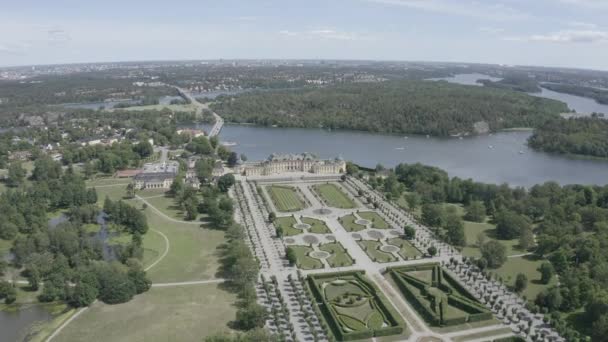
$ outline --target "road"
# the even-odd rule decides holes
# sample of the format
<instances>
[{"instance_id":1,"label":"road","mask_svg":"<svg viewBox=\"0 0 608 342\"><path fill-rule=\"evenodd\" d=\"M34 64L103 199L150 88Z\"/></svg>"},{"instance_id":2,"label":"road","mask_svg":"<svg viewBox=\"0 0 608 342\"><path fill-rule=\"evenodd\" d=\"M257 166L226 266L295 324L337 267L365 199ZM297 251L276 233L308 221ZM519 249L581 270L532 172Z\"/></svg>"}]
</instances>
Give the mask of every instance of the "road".
<instances>
[{"instance_id":1,"label":"road","mask_svg":"<svg viewBox=\"0 0 608 342\"><path fill-rule=\"evenodd\" d=\"M174 86L182 96L189 100L196 108L196 115L202 115L203 110L210 110L208 104L201 103L194 97L188 92L184 89ZM211 130L208 133L208 137L218 136L224 124L224 120L216 113L212 111L212 114L215 120L215 123Z\"/></svg>"}]
</instances>

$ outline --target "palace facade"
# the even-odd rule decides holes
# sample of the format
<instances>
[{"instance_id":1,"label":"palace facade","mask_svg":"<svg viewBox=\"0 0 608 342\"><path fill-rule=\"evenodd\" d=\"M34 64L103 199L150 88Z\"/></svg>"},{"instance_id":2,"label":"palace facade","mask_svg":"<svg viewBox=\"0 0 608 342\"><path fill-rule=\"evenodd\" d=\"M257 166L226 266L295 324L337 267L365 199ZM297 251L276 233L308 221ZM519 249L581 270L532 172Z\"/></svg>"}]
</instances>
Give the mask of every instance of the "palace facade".
<instances>
[{"instance_id":1,"label":"palace facade","mask_svg":"<svg viewBox=\"0 0 608 342\"><path fill-rule=\"evenodd\" d=\"M244 163L238 166L236 170L237 172L246 176L263 176L283 173L296 172L304 172L318 174L337 174L344 173L346 169L346 164L344 160L340 158L328 160L323 160L310 153L302 153L300 154L272 154L265 160L261 162Z\"/></svg>"}]
</instances>

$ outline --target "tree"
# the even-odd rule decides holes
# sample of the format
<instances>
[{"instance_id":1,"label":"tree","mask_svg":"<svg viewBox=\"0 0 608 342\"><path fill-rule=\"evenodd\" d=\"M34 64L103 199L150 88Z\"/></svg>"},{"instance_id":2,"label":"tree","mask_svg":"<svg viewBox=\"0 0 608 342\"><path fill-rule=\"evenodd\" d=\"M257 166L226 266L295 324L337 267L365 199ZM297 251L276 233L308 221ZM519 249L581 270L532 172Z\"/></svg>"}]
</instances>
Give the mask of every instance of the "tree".
<instances>
[{"instance_id":1,"label":"tree","mask_svg":"<svg viewBox=\"0 0 608 342\"><path fill-rule=\"evenodd\" d=\"M527 276L526 275L522 273L518 273L516 277L515 283L514 286L515 291L519 293L523 291L527 286L528 282Z\"/></svg>"},{"instance_id":2,"label":"tree","mask_svg":"<svg viewBox=\"0 0 608 342\"><path fill-rule=\"evenodd\" d=\"M152 155L153 151L153 147L150 143L149 141L141 141L133 147L134 152L136 152L142 158L146 158Z\"/></svg>"},{"instance_id":3,"label":"tree","mask_svg":"<svg viewBox=\"0 0 608 342\"><path fill-rule=\"evenodd\" d=\"M464 226L462 220L459 215L455 214L449 214L446 218L444 227L447 231L447 238L450 243L457 246L465 246L466 242L464 231Z\"/></svg>"},{"instance_id":4,"label":"tree","mask_svg":"<svg viewBox=\"0 0 608 342\"><path fill-rule=\"evenodd\" d=\"M497 216L496 220L497 222L496 229L498 237L502 239L513 239L519 236L520 232L524 229L531 229L530 222L525 217L510 211L506 210L502 210Z\"/></svg>"},{"instance_id":5,"label":"tree","mask_svg":"<svg viewBox=\"0 0 608 342\"><path fill-rule=\"evenodd\" d=\"M359 167L355 164L351 162L347 162L346 165L346 170L345 170L348 175L354 175L358 173L359 171Z\"/></svg>"},{"instance_id":6,"label":"tree","mask_svg":"<svg viewBox=\"0 0 608 342\"><path fill-rule=\"evenodd\" d=\"M404 228L404 235L405 239L409 240L413 240L415 238L416 234L416 229L413 227L409 225L405 225Z\"/></svg>"},{"instance_id":7,"label":"tree","mask_svg":"<svg viewBox=\"0 0 608 342\"><path fill-rule=\"evenodd\" d=\"M541 273L541 282L544 284L549 284L555 272L554 268L551 263L547 262L543 262L539 267L538 271Z\"/></svg>"},{"instance_id":8,"label":"tree","mask_svg":"<svg viewBox=\"0 0 608 342\"><path fill-rule=\"evenodd\" d=\"M95 167L90 161L86 161L83 166L83 172L85 176L85 178L90 179L95 173Z\"/></svg>"},{"instance_id":9,"label":"tree","mask_svg":"<svg viewBox=\"0 0 608 342\"><path fill-rule=\"evenodd\" d=\"M488 267L493 268L498 268L502 266L507 259L506 250L505 246L499 242L494 240L490 240L481 246L481 253L482 257L487 261Z\"/></svg>"},{"instance_id":10,"label":"tree","mask_svg":"<svg viewBox=\"0 0 608 342\"><path fill-rule=\"evenodd\" d=\"M236 317L237 325L241 328L245 330L250 330L255 328L259 328L263 327L267 319L268 315L266 308L254 302L253 302L237 310Z\"/></svg>"},{"instance_id":11,"label":"tree","mask_svg":"<svg viewBox=\"0 0 608 342\"><path fill-rule=\"evenodd\" d=\"M524 250L527 250L534 245L534 235L531 229L527 227L523 227L521 231L519 239L519 247Z\"/></svg>"},{"instance_id":12,"label":"tree","mask_svg":"<svg viewBox=\"0 0 608 342\"><path fill-rule=\"evenodd\" d=\"M274 223L277 217L275 212L270 212L268 215L268 220L270 223Z\"/></svg>"},{"instance_id":13,"label":"tree","mask_svg":"<svg viewBox=\"0 0 608 342\"><path fill-rule=\"evenodd\" d=\"M135 197L135 190L134 185L133 183L129 183L126 188L126 198L130 199Z\"/></svg>"},{"instance_id":14,"label":"tree","mask_svg":"<svg viewBox=\"0 0 608 342\"><path fill-rule=\"evenodd\" d=\"M12 304L16 299L16 291L13 285L13 284L10 283L6 281L0 281L0 300L4 300L5 304Z\"/></svg>"},{"instance_id":15,"label":"tree","mask_svg":"<svg viewBox=\"0 0 608 342\"><path fill-rule=\"evenodd\" d=\"M469 221L478 222L482 222L485 220L486 214L486 209L484 203L481 201L472 201L465 209L466 213L464 218Z\"/></svg>"},{"instance_id":16,"label":"tree","mask_svg":"<svg viewBox=\"0 0 608 342\"><path fill-rule=\"evenodd\" d=\"M213 159L209 158L202 158L204 159L197 160L195 166L195 171L198 178L201 183L205 182L211 178L214 165L214 163Z\"/></svg>"},{"instance_id":17,"label":"tree","mask_svg":"<svg viewBox=\"0 0 608 342\"><path fill-rule=\"evenodd\" d=\"M430 246L429 248L428 246L427 253L432 257L436 255L438 251L436 247L434 246Z\"/></svg>"},{"instance_id":18,"label":"tree","mask_svg":"<svg viewBox=\"0 0 608 342\"><path fill-rule=\"evenodd\" d=\"M39 287L40 279L40 273L37 268L38 267L32 267L28 269L27 270L27 277L29 288L32 291L38 291Z\"/></svg>"},{"instance_id":19,"label":"tree","mask_svg":"<svg viewBox=\"0 0 608 342\"><path fill-rule=\"evenodd\" d=\"M194 197L189 197L183 204L186 214L186 215L185 219L190 221L196 219L198 215L198 200Z\"/></svg>"},{"instance_id":20,"label":"tree","mask_svg":"<svg viewBox=\"0 0 608 342\"><path fill-rule=\"evenodd\" d=\"M592 327L592 331L593 341L601 341L605 339L608 334L608 314L604 314L600 316L593 322Z\"/></svg>"},{"instance_id":21,"label":"tree","mask_svg":"<svg viewBox=\"0 0 608 342\"><path fill-rule=\"evenodd\" d=\"M297 256L295 250L291 247L287 247L286 250L286 257L289 262L292 266L296 264L297 260Z\"/></svg>"},{"instance_id":22,"label":"tree","mask_svg":"<svg viewBox=\"0 0 608 342\"><path fill-rule=\"evenodd\" d=\"M108 304L115 304L127 302L136 294L136 288L132 281L125 271L120 269L118 266L112 266L108 265L101 270L98 275L99 285L100 283L99 294L99 299ZM46 283L44 287L46 289Z\"/></svg>"},{"instance_id":23,"label":"tree","mask_svg":"<svg viewBox=\"0 0 608 342\"><path fill-rule=\"evenodd\" d=\"M442 206L435 204L425 204L422 208L422 223L429 226L434 227L442 227L444 220L444 211Z\"/></svg>"},{"instance_id":24,"label":"tree","mask_svg":"<svg viewBox=\"0 0 608 342\"><path fill-rule=\"evenodd\" d=\"M408 208L413 210L417 208L420 204L422 200L421 199L420 195L414 192L415 193L410 193L405 195L405 199L408 205Z\"/></svg>"},{"instance_id":25,"label":"tree","mask_svg":"<svg viewBox=\"0 0 608 342\"><path fill-rule=\"evenodd\" d=\"M182 194L184 190L184 180L183 175L180 174L176 176L171 185L169 191L170 194L175 197L180 197Z\"/></svg>"},{"instance_id":26,"label":"tree","mask_svg":"<svg viewBox=\"0 0 608 342\"><path fill-rule=\"evenodd\" d=\"M9 165L8 173L6 182L9 187L17 187L22 184L24 180L26 175L26 171L22 168L21 163L17 162L14 162Z\"/></svg>"},{"instance_id":27,"label":"tree","mask_svg":"<svg viewBox=\"0 0 608 342\"><path fill-rule=\"evenodd\" d=\"M228 167L235 167L238 161L238 156L236 152L231 152L228 157L227 159L227 163Z\"/></svg>"},{"instance_id":28,"label":"tree","mask_svg":"<svg viewBox=\"0 0 608 342\"><path fill-rule=\"evenodd\" d=\"M217 184L220 191L224 192L228 192L228 191L235 183L235 178L233 174L226 174L221 176L218 180Z\"/></svg>"}]
</instances>

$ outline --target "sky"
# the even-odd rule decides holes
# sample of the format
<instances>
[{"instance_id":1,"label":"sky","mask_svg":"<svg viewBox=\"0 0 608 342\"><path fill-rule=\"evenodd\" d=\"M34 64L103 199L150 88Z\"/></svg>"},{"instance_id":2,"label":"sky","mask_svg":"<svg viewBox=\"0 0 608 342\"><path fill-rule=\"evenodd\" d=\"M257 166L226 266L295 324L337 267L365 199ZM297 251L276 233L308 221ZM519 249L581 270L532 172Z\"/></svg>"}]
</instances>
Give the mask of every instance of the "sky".
<instances>
[{"instance_id":1,"label":"sky","mask_svg":"<svg viewBox=\"0 0 608 342\"><path fill-rule=\"evenodd\" d=\"M175 0L171 1L113 0L94 1L58 0L0 0L0 66L93 62L201 59L345 59L465 62L569 67L608 70L608 0L281 0Z\"/></svg>"}]
</instances>

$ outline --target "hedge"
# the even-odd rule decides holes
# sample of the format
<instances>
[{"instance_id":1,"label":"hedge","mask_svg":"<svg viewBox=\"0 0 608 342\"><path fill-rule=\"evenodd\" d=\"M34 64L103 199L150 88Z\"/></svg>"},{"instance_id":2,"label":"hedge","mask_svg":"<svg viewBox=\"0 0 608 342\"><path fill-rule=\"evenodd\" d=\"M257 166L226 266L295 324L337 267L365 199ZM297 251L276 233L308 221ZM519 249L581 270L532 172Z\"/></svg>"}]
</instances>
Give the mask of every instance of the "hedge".
<instances>
[{"instance_id":1,"label":"hedge","mask_svg":"<svg viewBox=\"0 0 608 342\"><path fill-rule=\"evenodd\" d=\"M443 278L448 282L450 286L454 287L458 292L463 294L463 295L469 299L474 301L477 302L477 300L473 294L472 294L465 288L459 282L453 278L450 274L446 273Z\"/></svg>"},{"instance_id":2,"label":"hedge","mask_svg":"<svg viewBox=\"0 0 608 342\"><path fill-rule=\"evenodd\" d=\"M442 325L447 326L459 325L464 324L467 322L467 316L459 316L461 317L457 317L448 319L443 319L442 321Z\"/></svg>"},{"instance_id":3,"label":"hedge","mask_svg":"<svg viewBox=\"0 0 608 342\"><path fill-rule=\"evenodd\" d=\"M390 273L401 291L409 302L410 302L423 318L431 324L440 325L441 318L433 311L425 305L417 295L410 290L408 286L402 278L393 270L391 270Z\"/></svg>"}]
</instances>

